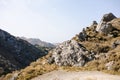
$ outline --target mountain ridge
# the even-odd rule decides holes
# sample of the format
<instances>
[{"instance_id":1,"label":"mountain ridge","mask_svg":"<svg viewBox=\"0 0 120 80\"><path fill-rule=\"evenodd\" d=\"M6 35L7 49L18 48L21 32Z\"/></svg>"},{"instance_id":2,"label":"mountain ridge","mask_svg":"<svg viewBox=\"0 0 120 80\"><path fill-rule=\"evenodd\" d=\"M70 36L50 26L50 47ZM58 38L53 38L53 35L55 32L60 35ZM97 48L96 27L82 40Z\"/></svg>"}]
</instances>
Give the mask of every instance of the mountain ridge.
<instances>
[{"instance_id":1,"label":"mountain ridge","mask_svg":"<svg viewBox=\"0 0 120 80\"><path fill-rule=\"evenodd\" d=\"M43 41L42 41L38 38L32 38L20 37L22 39L27 41L33 45L37 45L43 47L55 47L55 45L51 43Z\"/></svg>"},{"instance_id":2,"label":"mountain ridge","mask_svg":"<svg viewBox=\"0 0 120 80\"><path fill-rule=\"evenodd\" d=\"M41 57L46 54L44 54L44 53L34 46L26 41L21 39L17 37L12 36L12 35L5 31L1 29L0 30L0 58L1 56L0 61L0 75L3 74L5 74L14 70L20 69L25 67L29 65L32 61L34 61L40 57Z\"/></svg>"}]
</instances>

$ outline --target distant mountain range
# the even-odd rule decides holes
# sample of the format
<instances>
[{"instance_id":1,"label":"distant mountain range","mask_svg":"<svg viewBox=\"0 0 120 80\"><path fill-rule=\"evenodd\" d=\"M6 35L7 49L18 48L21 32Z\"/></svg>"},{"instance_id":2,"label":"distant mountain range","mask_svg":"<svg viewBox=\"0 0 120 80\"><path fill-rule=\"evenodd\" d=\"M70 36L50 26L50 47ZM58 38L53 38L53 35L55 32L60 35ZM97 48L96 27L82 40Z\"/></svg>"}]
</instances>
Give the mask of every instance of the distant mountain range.
<instances>
[{"instance_id":1,"label":"distant mountain range","mask_svg":"<svg viewBox=\"0 0 120 80\"><path fill-rule=\"evenodd\" d=\"M34 61L39 58L45 55L44 51L42 51L36 47L24 40L14 36L5 31L0 29L0 75L3 74L5 74L14 70L20 69L25 67L29 65L32 61Z\"/></svg>"},{"instance_id":2,"label":"distant mountain range","mask_svg":"<svg viewBox=\"0 0 120 80\"><path fill-rule=\"evenodd\" d=\"M38 45L42 47L55 47L55 45L51 43L43 41L39 40L41 39L36 38L32 38L20 37L22 39L27 41L33 45Z\"/></svg>"}]
</instances>

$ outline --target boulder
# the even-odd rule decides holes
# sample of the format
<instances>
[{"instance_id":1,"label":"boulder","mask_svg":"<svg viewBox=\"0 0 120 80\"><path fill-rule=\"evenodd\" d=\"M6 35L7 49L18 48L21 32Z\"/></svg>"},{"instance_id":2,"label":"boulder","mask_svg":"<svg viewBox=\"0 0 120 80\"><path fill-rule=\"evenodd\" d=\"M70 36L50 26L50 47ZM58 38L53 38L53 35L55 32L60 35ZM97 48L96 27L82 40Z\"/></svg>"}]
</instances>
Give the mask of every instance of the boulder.
<instances>
[{"instance_id":1,"label":"boulder","mask_svg":"<svg viewBox=\"0 0 120 80\"><path fill-rule=\"evenodd\" d=\"M116 16L112 13L107 13L109 14L105 14L102 19L102 21L108 22L116 18Z\"/></svg>"},{"instance_id":2,"label":"boulder","mask_svg":"<svg viewBox=\"0 0 120 80\"><path fill-rule=\"evenodd\" d=\"M93 21L92 25L97 25L98 24L97 21Z\"/></svg>"},{"instance_id":3,"label":"boulder","mask_svg":"<svg viewBox=\"0 0 120 80\"><path fill-rule=\"evenodd\" d=\"M111 13L107 13L109 14L105 14L98 25L97 26L96 31L106 34L107 34L112 31L113 27L111 23L109 22L112 20L116 18L116 16L115 16Z\"/></svg>"},{"instance_id":4,"label":"boulder","mask_svg":"<svg viewBox=\"0 0 120 80\"><path fill-rule=\"evenodd\" d=\"M91 56L87 56L92 54L88 51L87 50L87 49L76 41L74 40L68 40L70 41L66 41L57 46L54 50L53 48L52 55L49 59L48 61L50 64L50 61L53 62L58 65L63 66L67 66L65 65L72 66L84 66L86 62L87 63L89 60L93 60L91 58Z\"/></svg>"},{"instance_id":5,"label":"boulder","mask_svg":"<svg viewBox=\"0 0 120 80\"><path fill-rule=\"evenodd\" d=\"M86 41L88 36L87 35L86 31L83 27L82 33L81 31L78 36L80 41Z\"/></svg>"},{"instance_id":6,"label":"boulder","mask_svg":"<svg viewBox=\"0 0 120 80\"><path fill-rule=\"evenodd\" d=\"M107 35L107 34L111 32L113 28L112 25L113 24L107 23L102 23L101 28L101 30L100 31L105 34Z\"/></svg>"}]
</instances>

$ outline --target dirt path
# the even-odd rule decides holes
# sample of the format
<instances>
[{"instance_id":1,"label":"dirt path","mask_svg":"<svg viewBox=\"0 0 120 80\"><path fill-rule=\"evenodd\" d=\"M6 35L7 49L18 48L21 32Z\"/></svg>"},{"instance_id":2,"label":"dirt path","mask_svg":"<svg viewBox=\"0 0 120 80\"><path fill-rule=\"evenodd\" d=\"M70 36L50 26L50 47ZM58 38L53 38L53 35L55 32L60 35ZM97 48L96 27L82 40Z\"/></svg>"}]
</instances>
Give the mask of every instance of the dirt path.
<instances>
[{"instance_id":1,"label":"dirt path","mask_svg":"<svg viewBox=\"0 0 120 80\"><path fill-rule=\"evenodd\" d=\"M105 73L100 72L96 71L90 71L76 72L72 71L74 72L60 71L61 70L57 71L53 71L49 73L42 75L32 79L33 80L120 80L120 76L107 74Z\"/></svg>"}]
</instances>

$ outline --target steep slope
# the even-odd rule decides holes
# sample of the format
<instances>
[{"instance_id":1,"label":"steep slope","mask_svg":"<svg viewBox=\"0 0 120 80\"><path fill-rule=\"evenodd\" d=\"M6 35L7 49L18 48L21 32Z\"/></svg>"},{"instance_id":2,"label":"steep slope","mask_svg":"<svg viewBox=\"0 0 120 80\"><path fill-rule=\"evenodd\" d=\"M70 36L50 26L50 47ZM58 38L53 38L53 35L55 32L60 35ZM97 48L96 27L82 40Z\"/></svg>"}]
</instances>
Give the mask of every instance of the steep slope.
<instances>
[{"instance_id":1,"label":"steep slope","mask_svg":"<svg viewBox=\"0 0 120 80\"><path fill-rule=\"evenodd\" d=\"M120 35L120 31L119 29L120 25L120 21L119 23L120 18L118 18L111 13L108 13L103 16L100 23L98 23L95 21L93 21L92 25L86 28L85 29L70 40L64 42L60 44L55 48L49 52L49 54L44 57L39 59L35 62L31 63L32 64L19 72L14 73L14 71L12 74L8 74L4 79L6 80L10 78L15 78L15 80L28 80L39 75L41 75L49 72L54 70L58 70L77 71L81 71L90 70L107 72L108 73L120 75ZM15 76L13 76L17 73L19 75ZM95 80L94 78L93 80ZM100 80L102 80L101 78Z\"/></svg>"},{"instance_id":2,"label":"steep slope","mask_svg":"<svg viewBox=\"0 0 120 80\"><path fill-rule=\"evenodd\" d=\"M50 59L49 60L50 62L48 63L54 63L58 65L60 64L63 65L80 66L86 66L89 62L98 60L99 61L103 61L98 63L99 64L105 63L103 67L108 69L108 67L111 67L106 65L110 65L115 67L113 68L116 69L118 72L120 69L120 63L119 61L120 57L119 50L117 48L119 47L120 43L120 31L119 29L120 25L119 18L117 18L111 13L107 13L109 14L105 14L101 20L101 21L98 25L96 21L93 21L93 24L89 27L88 27L81 32L70 40L69 43L64 43L63 41L62 45L57 46L52 52L52 55ZM115 52L113 51L116 49L119 51ZM78 44L80 45L82 46L78 46ZM83 46L84 48L84 49L82 48ZM80 65L75 65L78 64ZM73 42L74 40L74 44ZM112 59L113 57L113 61ZM115 66L113 65L117 65ZM79 47L76 47L77 46Z\"/></svg>"},{"instance_id":3,"label":"steep slope","mask_svg":"<svg viewBox=\"0 0 120 80\"><path fill-rule=\"evenodd\" d=\"M21 37L21 39L25 40L34 45L38 45L42 47L54 47L56 46L51 43L50 43L43 41L39 40L41 39L33 38L29 38Z\"/></svg>"},{"instance_id":4,"label":"steep slope","mask_svg":"<svg viewBox=\"0 0 120 80\"><path fill-rule=\"evenodd\" d=\"M40 57L41 57L46 54L44 54L44 53L32 45L26 41L19 38L17 38L8 33L7 32L0 29L0 75L6 73L10 72L14 70L23 68L27 66L33 61L34 61Z\"/></svg>"}]
</instances>

